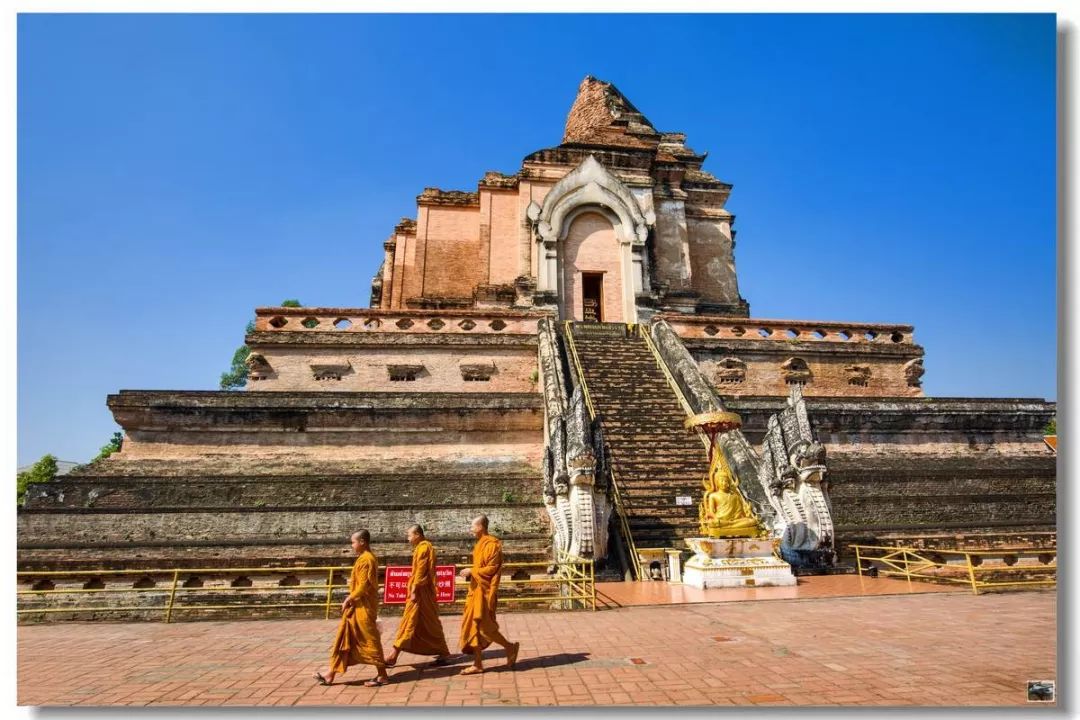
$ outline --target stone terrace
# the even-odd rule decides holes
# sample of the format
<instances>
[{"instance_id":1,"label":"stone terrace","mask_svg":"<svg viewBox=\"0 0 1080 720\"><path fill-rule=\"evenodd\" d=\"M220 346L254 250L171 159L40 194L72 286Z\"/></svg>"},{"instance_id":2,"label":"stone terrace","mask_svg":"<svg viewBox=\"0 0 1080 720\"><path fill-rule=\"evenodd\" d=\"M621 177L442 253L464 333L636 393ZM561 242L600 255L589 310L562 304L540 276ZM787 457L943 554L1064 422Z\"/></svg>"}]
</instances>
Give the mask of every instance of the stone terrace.
<instances>
[{"instance_id":1,"label":"stone terrace","mask_svg":"<svg viewBox=\"0 0 1080 720\"><path fill-rule=\"evenodd\" d=\"M359 685L371 672L353 667L332 687L320 687L311 680L312 671L324 665L335 622L308 620L159 624L96 624L24 626L18 628L18 702L33 705L499 705L935 705L1026 705L1027 680L1056 679L1056 594L1050 590L975 596L956 592L874 597L633 607L597 612L508 614L500 618L505 633L523 644L517 672L504 671L501 650L489 653L491 673L461 678L462 665L437 669L418 657L404 654L389 686L373 689ZM451 645L456 640L459 615L442 618ZM382 629L388 645L397 619L386 618Z\"/></svg>"}]
</instances>

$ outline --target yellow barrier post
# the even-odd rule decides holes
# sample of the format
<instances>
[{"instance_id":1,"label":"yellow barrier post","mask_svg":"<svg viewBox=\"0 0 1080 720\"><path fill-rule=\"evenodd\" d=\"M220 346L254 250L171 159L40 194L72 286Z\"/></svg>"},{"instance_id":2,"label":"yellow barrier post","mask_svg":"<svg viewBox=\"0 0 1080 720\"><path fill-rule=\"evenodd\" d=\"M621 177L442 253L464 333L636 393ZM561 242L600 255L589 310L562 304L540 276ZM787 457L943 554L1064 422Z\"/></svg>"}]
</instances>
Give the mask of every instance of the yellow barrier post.
<instances>
[{"instance_id":1,"label":"yellow barrier post","mask_svg":"<svg viewBox=\"0 0 1080 720\"><path fill-rule=\"evenodd\" d=\"M595 572L595 560L590 560L588 564L589 566L589 572L591 591L591 608L594 612L596 609L596 595Z\"/></svg>"},{"instance_id":2,"label":"yellow barrier post","mask_svg":"<svg viewBox=\"0 0 1080 720\"><path fill-rule=\"evenodd\" d=\"M172 611L174 604L179 574L179 570L175 570L174 573L171 591L165 617L165 622L170 624Z\"/></svg>"},{"instance_id":3,"label":"yellow barrier post","mask_svg":"<svg viewBox=\"0 0 1080 720\"><path fill-rule=\"evenodd\" d=\"M326 571L327 598L312 602L294 601L291 590L319 590L318 586L293 587L269 586L217 587L179 587L179 575L214 574L274 575L282 572L282 568L171 568L109 571L93 570L17 572L20 581L27 577L84 578L111 574L120 576L173 574L171 585L142 588L120 587L41 590L18 589L17 598L32 597L36 600L75 595L90 597L105 597L117 593L141 597L148 593L163 599L163 622L171 622L171 616L177 607L189 612L223 610L287 608L320 608L328 620L333 600L334 576L350 568L334 566L301 568L320 575ZM531 607L538 603L553 603L559 609L596 609L595 565L592 560L571 555L560 551L557 555L556 576L513 581L513 586L537 589L505 600L516 606ZM57 607L17 608L17 616L39 615L44 619L56 614L76 613L91 610L95 612L146 612L147 605L110 604L104 606L87 606L79 604ZM198 594L219 593L228 597L225 603L184 605L175 603L181 592ZM243 599L250 594L266 594L281 594L284 602L250 604ZM503 567L509 570L520 568L548 569L550 562L510 563ZM453 605L460 606L464 598L456 596Z\"/></svg>"},{"instance_id":4,"label":"yellow barrier post","mask_svg":"<svg viewBox=\"0 0 1080 720\"><path fill-rule=\"evenodd\" d=\"M967 563L969 576L973 594L978 595L978 586L975 575L974 566L972 563L970 553L965 553L965 558Z\"/></svg>"},{"instance_id":5,"label":"yellow barrier post","mask_svg":"<svg viewBox=\"0 0 1080 720\"><path fill-rule=\"evenodd\" d=\"M854 547L856 554L857 563L857 567L858 573L861 579L863 573L863 569L861 563L860 546L856 545Z\"/></svg>"},{"instance_id":6,"label":"yellow barrier post","mask_svg":"<svg viewBox=\"0 0 1080 720\"><path fill-rule=\"evenodd\" d=\"M332 599L334 569L330 569L328 574L327 587L327 595L324 619L329 619Z\"/></svg>"}]
</instances>

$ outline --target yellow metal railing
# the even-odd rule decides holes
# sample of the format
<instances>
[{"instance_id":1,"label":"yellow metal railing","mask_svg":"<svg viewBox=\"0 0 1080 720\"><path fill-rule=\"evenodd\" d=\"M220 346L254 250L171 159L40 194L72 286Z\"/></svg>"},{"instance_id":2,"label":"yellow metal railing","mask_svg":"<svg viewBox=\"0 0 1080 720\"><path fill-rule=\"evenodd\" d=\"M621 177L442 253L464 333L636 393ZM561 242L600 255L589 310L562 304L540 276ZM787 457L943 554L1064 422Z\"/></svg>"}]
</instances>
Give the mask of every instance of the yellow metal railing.
<instances>
[{"instance_id":1,"label":"yellow metal railing","mask_svg":"<svg viewBox=\"0 0 1080 720\"><path fill-rule=\"evenodd\" d=\"M855 552L860 577L873 566L879 575L925 581L968 584L975 595L987 588L1056 585L1056 548L1007 549L983 551L924 549L894 546L853 545L849 545ZM1015 579L999 579L1003 575L1007 577L1021 573L1052 573L1046 577ZM988 565L986 560L1002 560ZM955 562L950 562L945 558L952 558Z\"/></svg>"},{"instance_id":2,"label":"yellow metal railing","mask_svg":"<svg viewBox=\"0 0 1080 720\"><path fill-rule=\"evenodd\" d=\"M626 540L628 547L630 571L635 580L640 578L636 545L631 532L627 517L627 504L621 493L618 480L614 468L609 467L613 499L621 530ZM564 333L573 365L579 381L591 420L595 420L596 412L592 402L582 365L575 345L570 321L565 321L564 326ZM628 324L628 329L634 327Z\"/></svg>"},{"instance_id":3,"label":"yellow metal railing","mask_svg":"<svg viewBox=\"0 0 1080 720\"><path fill-rule=\"evenodd\" d=\"M596 607L595 569L593 561L576 557L560 550L557 553L557 571L560 577L566 584L562 589L562 597L570 601L571 605L577 601L581 601L586 607L595 611Z\"/></svg>"},{"instance_id":4,"label":"yellow metal railing","mask_svg":"<svg viewBox=\"0 0 1080 720\"><path fill-rule=\"evenodd\" d=\"M131 603L131 594L158 593L160 604L148 603L143 605L77 604L61 607L24 607L16 608L19 615L89 612L161 612L163 622L171 622L175 613L221 610L288 608L322 608L326 619L331 617L334 591L348 588L347 583L334 583L335 574L348 575L352 566L321 566L288 568L199 568L122 570L25 571L17 573L19 583L42 581L81 580L121 577L169 577L165 585L85 588L18 589L17 596L19 600L74 596L98 597L123 594ZM509 605L550 603L558 609L596 609L595 573L592 561L561 553L555 564L555 577L533 577L544 574L552 564L548 561L504 563L503 570L509 573L522 570L537 570L527 579L500 578L500 590L518 589L525 594L500 593L500 605ZM254 576L310 575L326 572L324 583L286 585L183 587L180 577L236 575L249 579ZM326 596L317 602L296 602L244 603L243 596L276 593L286 596L297 593L318 594ZM238 601L221 604L185 604L182 599L199 595L236 594ZM455 583L455 596L452 603L440 603L444 606L463 604L469 583L458 578ZM382 597L382 583L378 588Z\"/></svg>"}]
</instances>

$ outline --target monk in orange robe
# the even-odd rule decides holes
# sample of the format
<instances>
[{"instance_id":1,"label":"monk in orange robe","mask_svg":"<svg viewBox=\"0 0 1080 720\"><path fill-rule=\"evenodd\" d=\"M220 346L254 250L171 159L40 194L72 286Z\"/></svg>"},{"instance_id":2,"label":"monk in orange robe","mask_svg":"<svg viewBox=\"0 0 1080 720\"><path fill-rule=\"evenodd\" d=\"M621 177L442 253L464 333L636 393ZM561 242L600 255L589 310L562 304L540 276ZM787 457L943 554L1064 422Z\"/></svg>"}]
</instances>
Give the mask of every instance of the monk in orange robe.
<instances>
[{"instance_id":1,"label":"monk in orange robe","mask_svg":"<svg viewBox=\"0 0 1080 720\"><path fill-rule=\"evenodd\" d=\"M349 580L348 595L341 605L342 617L333 643L331 647L329 669L325 676L317 671L314 676L321 685L331 685L337 673L344 673L349 666L363 664L375 666L377 671L376 679L365 681L365 686L374 687L388 684L388 679L380 634L376 624L378 608L378 562L370 548L370 532L362 529L351 536L351 546L357 557Z\"/></svg>"},{"instance_id":2,"label":"monk in orange robe","mask_svg":"<svg viewBox=\"0 0 1080 720\"><path fill-rule=\"evenodd\" d=\"M474 658L473 666L463 670L461 674L466 675L484 672L481 652L493 642L501 646L506 650L507 664L511 669L515 666L521 643L510 642L500 633L496 618L496 610L502 565L502 545L500 540L488 533L488 517L481 515L472 520L470 532L477 540L473 551L472 566L461 571L460 575L471 583L466 600L462 622L460 644L463 653L471 653Z\"/></svg>"},{"instance_id":3,"label":"monk in orange robe","mask_svg":"<svg viewBox=\"0 0 1080 720\"><path fill-rule=\"evenodd\" d=\"M423 528L418 524L410 527L407 532L407 540L414 547L411 573L407 588L408 595L402 617L393 645L394 649L386 661L387 666L394 666L401 651L422 655L436 655L436 665L446 665L450 655L438 613L436 577L436 555L432 543L425 538Z\"/></svg>"}]
</instances>

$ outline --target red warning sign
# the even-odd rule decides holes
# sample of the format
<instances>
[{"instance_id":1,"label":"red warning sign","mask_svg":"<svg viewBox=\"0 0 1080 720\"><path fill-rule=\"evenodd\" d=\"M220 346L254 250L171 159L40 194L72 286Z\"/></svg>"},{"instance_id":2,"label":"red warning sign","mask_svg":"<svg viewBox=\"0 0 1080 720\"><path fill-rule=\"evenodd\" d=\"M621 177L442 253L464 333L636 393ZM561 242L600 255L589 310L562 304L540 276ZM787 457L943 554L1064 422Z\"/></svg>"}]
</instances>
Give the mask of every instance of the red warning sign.
<instances>
[{"instance_id":1,"label":"red warning sign","mask_svg":"<svg viewBox=\"0 0 1080 720\"><path fill-rule=\"evenodd\" d=\"M407 587L411 572L411 566L388 566L385 568L384 593L383 603L388 604L404 604L407 599ZM454 599L456 569L456 565L436 566L437 602L444 603L452 603Z\"/></svg>"}]
</instances>

